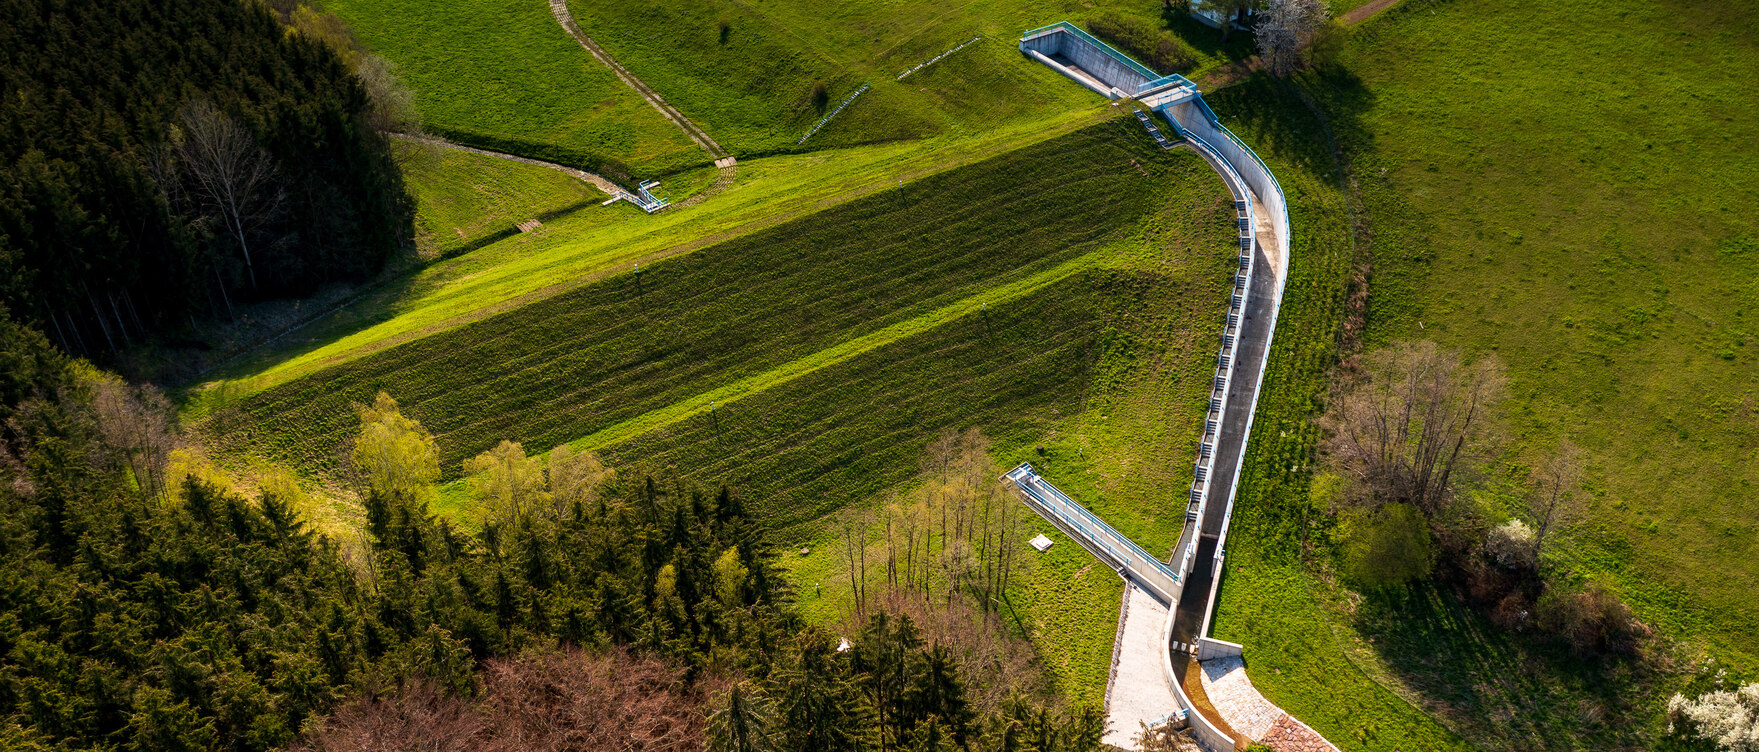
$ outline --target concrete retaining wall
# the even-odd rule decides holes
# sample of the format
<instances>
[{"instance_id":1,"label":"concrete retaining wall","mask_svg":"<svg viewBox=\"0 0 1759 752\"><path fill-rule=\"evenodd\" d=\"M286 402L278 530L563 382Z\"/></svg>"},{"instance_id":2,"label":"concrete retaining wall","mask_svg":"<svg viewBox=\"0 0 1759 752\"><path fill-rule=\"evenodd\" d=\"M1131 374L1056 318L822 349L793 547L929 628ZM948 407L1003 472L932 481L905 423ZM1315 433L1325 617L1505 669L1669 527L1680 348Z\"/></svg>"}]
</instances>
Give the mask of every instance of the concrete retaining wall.
<instances>
[{"instance_id":1,"label":"concrete retaining wall","mask_svg":"<svg viewBox=\"0 0 1759 752\"><path fill-rule=\"evenodd\" d=\"M1021 50L1034 51L1049 57L1059 57L1092 76L1108 87L1118 89L1126 96L1134 96L1143 84L1156 78L1152 71L1131 60L1071 25L1066 24L1052 33L1030 36L1021 42Z\"/></svg>"},{"instance_id":2,"label":"concrete retaining wall","mask_svg":"<svg viewBox=\"0 0 1759 752\"><path fill-rule=\"evenodd\" d=\"M1239 657L1243 656L1243 646L1237 643L1228 642L1205 637L1198 640L1198 658L1200 662L1218 658Z\"/></svg>"},{"instance_id":3,"label":"concrete retaining wall","mask_svg":"<svg viewBox=\"0 0 1759 752\"><path fill-rule=\"evenodd\" d=\"M1280 248L1274 250L1283 259L1287 259L1289 238L1288 213L1282 189L1265 164L1234 135L1223 127L1200 96L1167 107L1163 110L1184 129L1203 139L1223 157L1251 190L1257 200L1259 211L1270 217ZM1281 298L1280 281L1287 276L1285 268L1279 271L1279 287L1277 298Z\"/></svg>"},{"instance_id":4,"label":"concrete retaining wall","mask_svg":"<svg viewBox=\"0 0 1759 752\"><path fill-rule=\"evenodd\" d=\"M1171 650L1163 653L1165 677L1186 717L1188 727L1200 745L1210 752L1233 752L1236 746L1235 741L1230 735L1224 733L1197 709L1186 693L1172 665ZM1162 638L1162 644L1170 644L1176 616L1176 609L1169 609L1168 615Z\"/></svg>"}]
</instances>

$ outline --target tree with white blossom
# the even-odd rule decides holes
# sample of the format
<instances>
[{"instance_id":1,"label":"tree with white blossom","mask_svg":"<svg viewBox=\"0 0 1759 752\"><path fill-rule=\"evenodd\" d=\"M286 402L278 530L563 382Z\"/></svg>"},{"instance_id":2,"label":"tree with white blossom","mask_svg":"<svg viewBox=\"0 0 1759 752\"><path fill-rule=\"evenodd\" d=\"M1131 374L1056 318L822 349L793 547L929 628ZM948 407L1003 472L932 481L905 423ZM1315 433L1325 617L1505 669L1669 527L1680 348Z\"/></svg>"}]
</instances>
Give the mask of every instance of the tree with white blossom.
<instances>
[{"instance_id":1,"label":"tree with white blossom","mask_svg":"<svg viewBox=\"0 0 1759 752\"><path fill-rule=\"evenodd\" d=\"M1759 752L1759 682L1740 686L1736 691L1717 690L1691 700L1677 693L1668 701L1669 718L1677 723L1681 720L1690 721L1690 731L1700 738L1714 741L1720 749L1730 752Z\"/></svg>"},{"instance_id":2,"label":"tree with white blossom","mask_svg":"<svg viewBox=\"0 0 1759 752\"><path fill-rule=\"evenodd\" d=\"M1285 76L1301 65L1302 52L1329 19L1329 10L1322 0L1271 0L1267 8L1259 15L1255 33L1259 49L1267 67L1274 76Z\"/></svg>"}]
</instances>

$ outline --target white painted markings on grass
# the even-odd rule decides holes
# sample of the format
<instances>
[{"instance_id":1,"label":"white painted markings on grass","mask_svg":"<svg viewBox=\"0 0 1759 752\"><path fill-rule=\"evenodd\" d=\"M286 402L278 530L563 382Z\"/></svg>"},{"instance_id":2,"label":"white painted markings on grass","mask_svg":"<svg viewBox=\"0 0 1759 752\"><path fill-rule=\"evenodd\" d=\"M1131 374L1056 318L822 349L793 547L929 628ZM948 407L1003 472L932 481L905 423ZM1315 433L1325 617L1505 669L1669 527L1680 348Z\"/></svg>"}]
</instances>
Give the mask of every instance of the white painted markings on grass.
<instances>
[{"instance_id":1,"label":"white painted markings on grass","mask_svg":"<svg viewBox=\"0 0 1759 752\"><path fill-rule=\"evenodd\" d=\"M900 80L914 73L934 64L969 45L978 41L982 38L982 35L979 35L946 51L935 57L897 75L895 80Z\"/></svg>"}]
</instances>

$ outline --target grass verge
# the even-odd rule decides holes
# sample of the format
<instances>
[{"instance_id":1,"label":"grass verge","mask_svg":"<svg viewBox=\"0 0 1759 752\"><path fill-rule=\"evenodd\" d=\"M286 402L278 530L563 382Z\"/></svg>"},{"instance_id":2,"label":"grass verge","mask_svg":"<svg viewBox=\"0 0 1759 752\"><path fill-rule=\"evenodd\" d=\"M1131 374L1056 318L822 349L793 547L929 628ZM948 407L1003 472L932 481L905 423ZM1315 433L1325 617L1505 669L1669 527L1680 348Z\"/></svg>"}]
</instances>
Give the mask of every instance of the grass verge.
<instances>
[{"instance_id":1,"label":"grass verge","mask_svg":"<svg viewBox=\"0 0 1759 752\"><path fill-rule=\"evenodd\" d=\"M465 152L402 143L404 177L417 206L415 241L422 258L434 259L461 255L512 236L518 223L533 219L549 223L602 202L607 197L591 185L555 170Z\"/></svg>"}]
</instances>

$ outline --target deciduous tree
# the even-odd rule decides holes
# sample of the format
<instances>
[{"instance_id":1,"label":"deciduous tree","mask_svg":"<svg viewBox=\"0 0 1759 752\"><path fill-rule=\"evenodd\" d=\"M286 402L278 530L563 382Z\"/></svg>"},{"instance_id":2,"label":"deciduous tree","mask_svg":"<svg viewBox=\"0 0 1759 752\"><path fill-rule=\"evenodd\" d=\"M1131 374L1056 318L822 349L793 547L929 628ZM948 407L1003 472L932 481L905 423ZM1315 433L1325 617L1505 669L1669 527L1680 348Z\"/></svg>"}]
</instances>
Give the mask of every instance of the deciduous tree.
<instances>
[{"instance_id":1,"label":"deciduous tree","mask_svg":"<svg viewBox=\"0 0 1759 752\"><path fill-rule=\"evenodd\" d=\"M1714 741L1723 752L1759 752L1759 683L1748 683L1733 691L1725 690L1712 691L1694 699L1689 699L1680 694L1673 695L1668 702L1669 719L1677 724L1683 721L1690 723L1688 731L1699 738Z\"/></svg>"},{"instance_id":2,"label":"deciduous tree","mask_svg":"<svg viewBox=\"0 0 1759 752\"><path fill-rule=\"evenodd\" d=\"M1556 452L1549 456L1536 470L1533 476L1534 487L1528 498L1528 510L1532 517L1535 556L1542 553L1547 542L1579 521L1584 511L1585 503L1581 489L1584 470L1584 454L1578 445L1564 439Z\"/></svg>"},{"instance_id":3,"label":"deciduous tree","mask_svg":"<svg viewBox=\"0 0 1759 752\"><path fill-rule=\"evenodd\" d=\"M1255 31L1258 48L1272 75L1285 76L1300 67L1303 51L1321 29L1329 17L1329 11L1322 0L1270 0L1266 9L1259 16Z\"/></svg>"},{"instance_id":4,"label":"deciduous tree","mask_svg":"<svg viewBox=\"0 0 1759 752\"><path fill-rule=\"evenodd\" d=\"M1366 356L1364 374L1340 385L1320 423L1328 433L1321 445L1327 464L1346 479L1346 500L1373 508L1392 502L1411 503L1433 519L1449 500L1456 471L1486 445L1491 436L1491 412L1501 401L1506 381L1499 362L1490 356L1468 365L1457 352L1426 342L1399 342Z\"/></svg>"},{"instance_id":5,"label":"deciduous tree","mask_svg":"<svg viewBox=\"0 0 1759 752\"><path fill-rule=\"evenodd\" d=\"M425 499L439 475L438 452L433 437L416 421L401 415L397 401L384 392L379 392L371 406L356 405L362 424L361 430L354 443L353 456L355 465L364 475L369 490L382 496L412 500Z\"/></svg>"},{"instance_id":6,"label":"deciduous tree","mask_svg":"<svg viewBox=\"0 0 1759 752\"><path fill-rule=\"evenodd\" d=\"M494 448L464 462L464 471L471 476L469 482L478 506L477 513L485 526L491 524L509 527L516 521L541 508L547 508L548 497L543 470L535 458L527 457L521 443L504 440Z\"/></svg>"},{"instance_id":7,"label":"deciduous tree","mask_svg":"<svg viewBox=\"0 0 1759 752\"><path fill-rule=\"evenodd\" d=\"M257 287L256 269L251 257L250 236L274 213L283 196L274 161L244 126L206 100L193 100L179 110L181 130L174 142L191 191L239 246L253 290Z\"/></svg>"}]
</instances>

